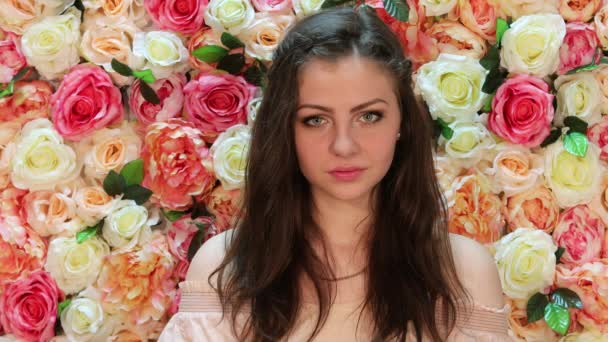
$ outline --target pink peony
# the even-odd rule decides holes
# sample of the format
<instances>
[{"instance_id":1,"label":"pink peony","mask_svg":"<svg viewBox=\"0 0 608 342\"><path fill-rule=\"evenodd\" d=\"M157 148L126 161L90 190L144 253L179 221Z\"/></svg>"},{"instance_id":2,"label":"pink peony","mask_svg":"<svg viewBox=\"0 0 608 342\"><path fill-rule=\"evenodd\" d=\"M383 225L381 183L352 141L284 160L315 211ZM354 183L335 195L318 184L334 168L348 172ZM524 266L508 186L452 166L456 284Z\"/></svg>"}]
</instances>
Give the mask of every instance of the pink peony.
<instances>
[{"instance_id":1,"label":"pink peony","mask_svg":"<svg viewBox=\"0 0 608 342\"><path fill-rule=\"evenodd\" d=\"M204 198L204 201L209 212L215 216L215 227L218 231L215 233L220 233L228 229L233 228L240 214L240 209L242 198L242 193L240 189L227 190L222 186L220 185L213 190L209 195Z\"/></svg>"},{"instance_id":2,"label":"pink peony","mask_svg":"<svg viewBox=\"0 0 608 342\"><path fill-rule=\"evenodd\" d=\"M174 31L188 35L196 32L204 26L204 12L208 4L208 0L144 0L144 5L147 11L150 15L155 23L160 29Z\"/></svg>"},{"instance_id":3,"label":"pink peony","mask_svg":"<svg viewBox=\"0 0 608 342\"><path fill-rule=\"evenodd\" d=\"M556 271L556 278L555 285L558 287L565 287L577 293L583 302L583 310L572 309L575 313L576 320L587 329L596 330L603 333L608 333L608 292L608 259L602 259L597 261L586 263L580 266L562 265L558 265Z\"/></svg>"},{"instance_id":4,"label":"pink peony","mask_svg":"<svg viewBox=\"0 0 608 342\"><path fill-rule=\"evenodd\" d=\"M8 285L0 300L0 321L6 332L15 335L17 338L29 341L49 341L54 335L54 328L57 317L57 312L58 302L63 300L63 294L59 289L53 278L47 273L43 271L37 271L26 278L18 280Z\"/></svg>"},{"instance_id":5,"label":"pink peony","mask_svg":"<svg viewBox=\"0 0 608 342\"><path fill-rule=\"evenodd\" d=\"M215 232L215 228L213 224L213 219L209 217L199 217L194 220L191 219L190 215L186 215L173 223L168 230L167 235L170 250L172 254L178 261L175 271L176 276L181 280L185 278L189 266L188 251L193 238L200 228L197 225L204 225L206 234L202 241L204 241L211 237Z\"/></svg>"},{"instance_id":6,"label":"pink peony","mask_svg":"<svg viewBox=\"0 0 608 342\"><path fill-rule=\"evenodd\" d=\"M153 191L153 199L159 202L161 206L174 210L183 210L192 205L192 196L197 196L206 193L212 189L215 183L215 178L203 165L204 158L210 158L209 150L204 141L201 132L186 121L179 119L171 119L166 122L160 122L149 124L142 151L142 157L144 161L144 178L142 185Z\"/></svg>"},{"instance_id":7,"label":"pink peony","mask_svg":"<svg viewBox=\"0 0 608 342\"><path fill-rule=\"evenodd\" d=\"M603 116L600 122L593 125L588 129L587 134L589 141L593 142L599 146L601 150L600 158L608 163L608 116Z\"/></svg>"},{"instance_id":8,"label":"pink peony","mask_svg":"<svg viewBox=\"0 0 608 342\"><path fill-rule=\"evenodd\" d=\"M558 69L558 74L562 75L572 69L591 63L596 55L596 63L598 63L602 54L596 54L598 47L600 43L595 30L593 26L589 24L578 22L573 22L566 25L566 34L562 45L560 49L560 61Z\"/></svg>"},{"instance_id":9,"label":"pink peony","mask_svg":"<svg viewBox=\"0 0 608 342\"><path fill-rule=\"evenodd\" d=\"M604 242L605 226L601 219L585 205L579 205L568 209L561 213L558 224L553 233L553 238L558 246L565 248L565 251L561 258L561 262L572 264L581 264L593 261L600 257L600 253Z\"/></svg>"},{"instance_id":10,"label":"pink peony","mask_svg":"<svg viewBox=\"0 0 608 342\"><path fill-rule=\"evenodd\" d=\"M20 41L18 36L10 32L5 32L0 29L0 84L10 82L15 75L27 64L26 60L20 49Z\"/></svg>"},{"instance_id":11,"label":"pink peony","mask_svg":"<svg viewBox=\"0 0 608 342\"><path fill-rule=\"evenodd\" d=\"M52 117L56 130L64 137L71 140L80 140L94 131L121 122L123 118L123 109L121 91L114 86L110 77L102 68L91 64L81 64L72 68L51 98L52 110Z\"/></svg>"},{"instance_id":12,"label":"pink peony","mask_svg":"<svg viewBox=\"0 0 608 342\"><path fill-rule=\"evenodd\" d=\"M262 12L281 12L292 9L292 1L288 0L252 0L251 2L257 11Z\"/></svg>"},{"instance_id":13,"label":"pink peony","mask_svg":"<svg viewBox=\"0 0 608 342\"><path fill-rule=\"evenodd\" d=\"M47 118L50 113L50 102L53 91L52 87L48 82L39 80L33 81L19 81L15 83L13 95L0 99L0 121L12 121L16 120L22 125L31 120L38 118Z\"/></svg>"},{"instance_id":14,"label":"pink peony","mask_svg":"<svg viewBox=\"0 0 608 342\"><path fill-rule=\"evenodd\" d=\"M538 146L549 135L552 121L554 116L554 108L552 103L554 95L550 94L548 85L540 79L524 74L520 74L505 81L498 89L492 101L492 109L488 117L488 128L502 138L510 142L528 147Z\"/></svg>"},{"instance_id":15,"label":"pink peony","mask_svg":"<svg viewBox=\"0 0 608 342\"><path fill-rule=\"evenodd\" d=\"M156 92L160 100L160 104L156 105L146 101L141 94L140 87L141 80L135 81L130 89L129 98L129 103L131 111L137 118L140 125L144 128L150 124L157 121L163 121L180 116L184 101L183 88L187 81L183 74L174 74L167 78L158 80L150 85Z\"/></svg>"},{"instance_id":16,"label":"pink peony","mask_svg":"<svg viewBox=\"0 0 608 342\"><path fill-rule=\"evenodd\" d=\"M213 142L217 136L228 128L236 124L247 122L248 105L250 100L255 94L255 86L251 85L242 77L229 74L219 74L201 73L197 78L190 81L184 89L186 99L185 106L186 118L202 131L205 137L208 142Z\"/></svg>"},{"instance_id":17,"label":"pink peony","mask_svg":"<svg viewBox=\"0 0 608 342\"><path fill-rule=\"evenodd\" d=\"M4 291L4 287L9 283L20 278L25 277L30 273L41 269L43 265L43 259L27 251L21 246L9 243L0 236L0 296Z\"/></svg>"}]
</instances>

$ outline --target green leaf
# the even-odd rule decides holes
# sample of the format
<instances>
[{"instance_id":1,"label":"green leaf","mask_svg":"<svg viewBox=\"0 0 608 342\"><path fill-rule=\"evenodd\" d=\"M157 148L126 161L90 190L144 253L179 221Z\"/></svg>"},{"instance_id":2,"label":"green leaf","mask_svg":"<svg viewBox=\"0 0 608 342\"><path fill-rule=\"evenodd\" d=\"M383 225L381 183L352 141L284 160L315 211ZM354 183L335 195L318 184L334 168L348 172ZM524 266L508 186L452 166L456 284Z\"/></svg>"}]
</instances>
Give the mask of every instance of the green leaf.
<instances>
[{"instance_id":1,"label":"green leaf","mask_svg":"<svg viewBox=\"0 0 608 342\"><path fill-rule=\"evenodd\" d=\"M482 91L487 94L491 94L495 92L498 88L504 81L508 73L504 71L501 71L497 64L496 67L490 70L490 71L486 77L485 81L482 87Z\"/></svg>"},{"instance_id":2,"label":"green leaf","mask_svg":"<svg viewBox=\"0 0 608 342\"><path fill-rule=\"evenodd\" d=\"M221 43L229 49L235 49L240 48L245 46L243 42L238 39L238 38L227 32L223 32L220 39L221 39Z\"/></svg>"},{"instance_id":3,"label":"green leaf","mask_svg":"<svg viewBox=\"0 0 608 342\"><path fill-rule=\"evenodd\" d=\"M482 110L483 112L487 113L491 112L492 108L492 102L495 96L495 93L494 93L487 97L486 101Z\"/></svg>"},{"instance_id":4,"label":"green leaf","mask_svg":"<svg viewBox=\"0 0 608 342\"><path fill-rule=\"evenodd\" d=\"M500 46L502 38L504 34L509 27L509 25L505 20L501 18L497 18L496 27L496 35L497 45Z\"/></svg>"},{"instance_id":5,"label":"green leaf","mask_svg":"<svg viewBox=\"0 0 608 342\"><path fill-rule=\"evenodd\" d=\"M447 140L451 139L453 137L453 133L454 133L453 129L449 127L449 126L443 119L439 118L436 121L440 128L441 135Z\"/></svg>"},{"instance_id":6,"label":"green leaf","mask_svg":"<svg viewBox=\"0 0 608 342\"><path fill-rule=\"evenodd\" d=\"M106 177L103 182L103 187L107 194L111 196L115 196L123 193L126 186L126 182L123 176L117 173L113 170L111 170Z\"/></svg>"},{"instance_id":7,"label":"green leaf","mask_svg":"<svg viewBox=\"0 0 608 342\"><path fill-rule=\"evenodd\" d=\"M565 150L574 155L580 157L585 157L587 151L588 145L588 141L587 136L581 133L577 132L569 132L564 136L564 140L563 142Z\"/></svg>"},{"instance_id":8,"label":"green leaf","mask_svg":"<svg viewBox=\"0 0 608 342\"><path fill-rule=\"evenodd\" d=\"M152 191L138 184L132 184L134 185L127 186L124 192L124 198L133 200L139 205L143 204L152 196Z\"/></svg>"},{"instance_id":9,"label":"green leaf","mask_svg":"<svg viewBox=\"0 0 608 342\"><path fill-rule=\"evenodd\" d=\"M575 116L567 116L564 120L564 125L570 128L569 133L570 131L577 132L578 132L582 134L586 134L587 133L588 123L583 120Z\"/></svg>"},{"instance_id":10,"label":"green leaf","mask_svg":"<svg viewBox=\"0 0 608 342\"><path fill-rule=\"evenodd\" d=\"M150 69L144 69L146 70L136 71L138 70L133 71L133 76L145 82L150 84L155 82L156 80L155 76L154 75Z\"/></svg>"},{"instance_id":11,"label":"green leaf","mask_svg":"<svg viewBox=\"0 0 608 342\"><path fill-rule=\"evenodd\" d=\"M601 56L600 63L601 64L608 64L608 57L603 56L602 58Z\"/></svg>"},{"instance_id":12,"label":"green leaf","mask_svg":"<svg viewBox=\"0 0 608 342\"><path fill-rule=\"evenodd\" d=\"M553 143L558 140L561 135L561 129L559 128L554 128L550 133L540 145L541 147L545 147Z\"/></svg>"},{"instance_id":13,"label":"green leaf","mask_svg":"<svg viewBox=\"0 0 608 342\"><path fill-rule=\"evenodd\" d=\"M587 71L591 71L596 69L599 68L599 65L592 62L592 63L587 64L570 70L567 72L565 73L568 75L581 72Z\"/></svg>"},{"instance_id":14,"label":"green leaf","mask_svg":"<svg viewBox=\"0 0 608 342\"><path fill-rule=\"evenodd\" d=\"M126 186L137 184L141 184L144 176L143 161L142 159L135 159L125 164L120 173L124 178Z\"/></svg>"},{"instance_id":15,"label":"green leaf","mask_svg":"<svg viewBox=\"0 0 608 342\"><path fill-rule=\"evenodd\" d=\"M251 84L262 87L263 79L264 75L258 66L254 65L245 70L244 74L244 78Z\"/></svg>"},{"instance_id":16,"label":"green leaf","mask_svg":"<svg viewBox=\"0 0 608 342\"><path fill-rule=\"evenodd\" d=\"M202 231L205 232L206 230L207 225L205 223L199 222L194 222L195 226L200 230L198 231Z\"/></svg>"},{"instance_id":17,"label":"green leaf","mask_svg":"<svg viewBox=\"0 0 608 342\"><path fill-rule=\"evenodd\" d=\"M188 260L191 261L200 247L203 243L205 234L204 230L199 230L194 236L192 240L188 249Z\"/></svg>"},{"instance_id":18,"label":"green leaf","mask_svg":"<svg viewBox=\"0 0 608 342\"><path fill-rule=\"evenodd\" d=\"M128 77L133 75L133 71L129 66L125 64L120 62L114 58L113 58L111 62L111 65L112 69L121 75Z\"/></svg>"},{"instance_id":19,"label":"green leaf","mask_svg":"<svg viewBox=\"0 0 608 342\"><path fill-rule=\"evenodd\" d=\"M567 308L572 308L583 309L583 303L577 293L569 289L565 288L558 288L553 292L551 296L552 302L562 307Z\"/></svg>"},{"instance_id":20,"label":"green leaf","mask_svg":"<svg viewBox=\"0 0 608 342\"><path fill-rule=\"evenodd\" d=\"M10 81L10 83L8 83L7 87L1 91L0 92L0 99L13 94L14 90L14 81Z\"/></svg>"},{"instance_id":21,"label":"green leaf","mask_svg":"<svg viewBox=\"0 0 608 342\"><path fill-rule=\"evenodd\" d=\"M563 247L558 247L558 248L555 253L556 259L556 263L560 263L560 260L562 256L565 251L565 248Z\"/></svg>"},{"instance_id":22,"label":"green leaf","mask_svg":"<svg viewBox=\"0 0 608 342\"><path fill-rule=\"evenodd\" d=\"M214 63L218 62L222 59L228 54L229 50L217 45L206 45L196 49L192 52L193 56L202 61L208 63Z\"/></svg>"},{"instance_id":23,"label":"green leaf","mask_svg":"<svg viewBox=\"0 0 608 342\"><path fill-rule=\"evenodd\" d=\"M155 91L145 82L140 82L140 91L145 100L153 104L160 104L160 100L157 95Z\"/></svg>"},{"instance_id":24,"label":"green leaf","mask_svg":"<svg viewBox=\"0 0 608 342\"><path fill-rule=\"evenodd\" d=\"M496 44L492 45L490 49L486 54L480 61L480 64L487 70L492 70L498 68L500 59L499 52L499 50Z\"/></svg>"},{"instance_id":25,"label":"green leaf","mask_svg":"<svg viewBox=\"0 0 608 342\"><path fill-rule=\"evenodd\" d=\"M409 8L407 4L404 0L382 0L383 6L387 13L399 21L404 22L408 22L409 18Z\"/></svg>"},{"instance_id":26,"label":"green leaf","mask_svg":"<svg viewBox=\"0 0 608 342\"><path fill-rule=\"evenodd\" d=\"M245 56L241 53L237 54L233 54L227 55L219 61L217 65L217 69L224 70L234 75L238 75L245 64Z\"/></svg>"},{"instance_id":27,"label":"green leaf","mask_svg":"<svg viewBox=\"0 0 608 342\"><path fill-rule=\"evenodd\" d=\"M30 67L24 67L14 76L12 80L16 82L22 79L32 68Z\"/></svg>"},{"instance_id":28,"label":"green leaf","mask_svg":"<svg viewBox=\"0 0 608 342\"><path fill-rule=\"evenodd\" d=\"M569 310L558 305L554 303L549 303L545 308L544 314L544 318L547 324L551 329L555 331L561 335L565 335L569 329L570 323L570 314Z\"/></svg>"},{"instance_id":29,"label":"green leaf","mask_svg":"<svg viewBox=\"0 0 608 342\"><path fill-rule=\"evenodd\" d=\"M178 220L183 216L185 215L185 212L181 211L164 211L163 209L163 213L166 218L171 222L174 222Z\"/></svg>"},{"instance_id":30,"label":"green leaf","mask_svg":"<svg viewBox=\"0 0 608 342\"><path fill-rule=\"evenodd\" d=\"M539 320L543 318L545 312L545 308L549 303L546 295L540 293L536 293L528 300L526 308L527 318L528 324Z\"/></svg>"},{"instance_id":31,"label":"green leaf","mask_svg":"<svg viewBox=\"0 0 608 342\"><path fill-rule=\"evenodd\" d=\"M57 316L60 316L65 309L71 304L72 300L68 299L61 301L58 305L58 309Z\"/></svg>"},{"instance_id":32,"label":"green leaf","mask_svg":"<svg viewBox=\"0 0 608 342\"><path fill-rule=\"evenodd\" d=\"M90 226L76 234L77 243L81 243L92 237L96 236L98 234L102 224L103 220L94 225L95 226Z\"/></svg>"}]
</instances>

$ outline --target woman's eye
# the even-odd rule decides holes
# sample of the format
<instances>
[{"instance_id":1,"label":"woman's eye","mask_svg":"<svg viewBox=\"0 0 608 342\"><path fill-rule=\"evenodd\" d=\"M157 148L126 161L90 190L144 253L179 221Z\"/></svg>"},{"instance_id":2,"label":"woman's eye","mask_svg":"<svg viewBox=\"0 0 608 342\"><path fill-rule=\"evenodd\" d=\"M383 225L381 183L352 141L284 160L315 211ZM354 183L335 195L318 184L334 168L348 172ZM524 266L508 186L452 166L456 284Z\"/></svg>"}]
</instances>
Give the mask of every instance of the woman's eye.
<instances>
[{"instance_id":1,"label":"woman's eye","mask_svg":"<svg viewBox=\"0 0 608 342\"><path fill-rule=\"evenodd\" d=\"M372 112L367 112L361 116L361 119L366 122L369 123L373 123L378 121L382 118L382 114L378 112Z\"/></svg>"},{"instance_id":2,"label":"woman's eye","mask_svg":"<svg viewBox=\"0 0 608 342\"><path fill-rule=\"evenodd\" d=\"M316 116L312 117L310 117L305 119L304 122L306 125L311 126L318 126L322 125L325 121L322 117Z\"/></svg>"}]
</instances>

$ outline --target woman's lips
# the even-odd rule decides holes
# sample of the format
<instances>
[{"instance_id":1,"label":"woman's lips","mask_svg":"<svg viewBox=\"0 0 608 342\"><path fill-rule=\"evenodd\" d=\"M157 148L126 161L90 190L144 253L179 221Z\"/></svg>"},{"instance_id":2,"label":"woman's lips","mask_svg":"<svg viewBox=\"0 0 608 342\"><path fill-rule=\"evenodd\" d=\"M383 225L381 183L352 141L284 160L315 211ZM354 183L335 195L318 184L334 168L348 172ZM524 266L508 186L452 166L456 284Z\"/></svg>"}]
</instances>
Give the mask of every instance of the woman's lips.
<instances>
[{"instance_id":1,"label":"woman's lips","mask_svg":"<svg viewBox=\"0 0 608 342\"><path fill-rule=\"evenodd\" d=\"M338 168L329 172L336 180L343 181L352 181L356 179L366 170L362 168Z\"/></svg>"}]
</instances>

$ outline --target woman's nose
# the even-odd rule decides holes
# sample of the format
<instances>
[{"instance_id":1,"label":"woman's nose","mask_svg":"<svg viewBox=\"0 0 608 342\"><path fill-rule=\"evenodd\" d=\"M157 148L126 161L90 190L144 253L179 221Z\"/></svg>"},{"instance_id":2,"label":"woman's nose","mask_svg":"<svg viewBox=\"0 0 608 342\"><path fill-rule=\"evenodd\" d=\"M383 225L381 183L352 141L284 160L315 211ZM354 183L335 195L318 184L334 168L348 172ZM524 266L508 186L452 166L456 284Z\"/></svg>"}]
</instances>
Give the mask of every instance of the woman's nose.
<instances>
[{"instance_id":1,"label":"woman's nose","mask_svg":"<svg viewBox=\"0 0 608 342\"><path fill-rule=\"evenodd\" d=\"M344 157L348 157L356 154L359 150L359 146L355 135L352 127L336 127L333 134L332 140L330 144L330 151L334 154L338 156Z\"/></svg>"}]
</instances>

